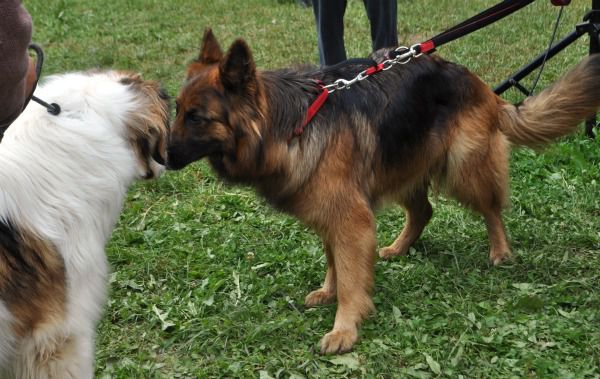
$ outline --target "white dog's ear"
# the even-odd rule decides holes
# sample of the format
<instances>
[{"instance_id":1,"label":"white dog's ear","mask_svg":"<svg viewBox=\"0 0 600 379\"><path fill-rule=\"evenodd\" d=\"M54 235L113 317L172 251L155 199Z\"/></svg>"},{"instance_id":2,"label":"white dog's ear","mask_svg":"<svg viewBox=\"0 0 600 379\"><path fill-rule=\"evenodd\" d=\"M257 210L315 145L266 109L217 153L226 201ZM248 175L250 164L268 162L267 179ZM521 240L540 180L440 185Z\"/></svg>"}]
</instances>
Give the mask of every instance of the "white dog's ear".
<instances>
[{"instance_id":1,"label":"white dog's ear","mask_svg":"<svg viewBox=\"0 0 600 379\"><path fill-rule=\"evenodd\" d=\"M126 123L127 140L135 153L138 163L140 177L148 179L158 175L159 166L164 166L166 159L166 149L168 136L170 109L169 96L158 82L147 80L143 80L139 74L131 73L122 73L121 83L127 85L139 104L144 104L145 108L143 112L130 113Z\"/></svg>"},{"instance_id":2,"label":"white dog's ear","mask_svg":"<svg viewBox=\"0 0 600 379\"><path fill-rule=\"evenodd\" d=\"M131 73L129 76L130 80L133 82L142 83L143 81L140 74L138 73Z\"/></svg>"},{"instance_id":3,"label":"white dog's ear","mask_svg":"<svg viewBox=\"0 0 600 379\"><path fill-rule=\"evenodd\" d=\"M138 85L143 84L143 80L140 74L133 72L123 71L119 74L123 76L120 80L120 83L127 85Z\"/></svg>"}]
</instances>

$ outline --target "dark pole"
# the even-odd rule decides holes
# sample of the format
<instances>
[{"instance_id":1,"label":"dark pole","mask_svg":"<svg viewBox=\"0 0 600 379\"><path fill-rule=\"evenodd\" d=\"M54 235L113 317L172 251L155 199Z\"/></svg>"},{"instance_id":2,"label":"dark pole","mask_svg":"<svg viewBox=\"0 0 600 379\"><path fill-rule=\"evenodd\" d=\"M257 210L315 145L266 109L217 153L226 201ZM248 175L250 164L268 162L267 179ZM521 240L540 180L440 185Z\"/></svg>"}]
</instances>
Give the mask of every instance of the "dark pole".
<instances>
[{"instance_id":1,"label":"dark pole","mask_svg":"<svg viewBox=\"0 0 600 379\"><path fill-rule=\"evenodd\" d=\"M529 96L529 90L525 88L519 88L519 81L524 78L540 66L545 59L549 59L553 57L580 37L587 33L583 30L577 29L554 45L548 50L546 58L546 51L543 52L531 62L525 66L521 68L508 79L501 83L496 87L494 88L494 92L499 95L503 93L507 90L515 86L522 91L524 95ZM599 2L600 0L594 0Z\"/></svg>"},{"instance_id":2,"label":"dark pole","mask_svg":"<svg viewBox=\"0 0 600 379\"><path fill-rule=\"evenodd\" d=\"M600 30L596 27L600 25L600 0L592 0L592 9L589 15L589 20L590 26L589 35L590 41L589 50L589 54L595 54L600 52L600 43L599 39L600 35ZM594 137L593 129L596 124L596 115L595 115L586 121L586 135L592 138Z\"/></svg>"}]
</instances>

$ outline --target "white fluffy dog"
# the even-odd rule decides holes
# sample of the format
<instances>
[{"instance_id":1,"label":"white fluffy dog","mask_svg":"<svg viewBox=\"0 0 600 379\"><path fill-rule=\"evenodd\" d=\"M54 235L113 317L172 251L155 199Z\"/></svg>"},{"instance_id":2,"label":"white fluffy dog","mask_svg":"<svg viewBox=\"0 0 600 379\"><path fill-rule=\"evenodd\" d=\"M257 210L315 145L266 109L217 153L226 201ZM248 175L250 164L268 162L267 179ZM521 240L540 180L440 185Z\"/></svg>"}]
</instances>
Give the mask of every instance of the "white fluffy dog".
<instances>
[{"instance_id":1,"label":"white fluffy dog","mask_svg":"<svg viewBox=\"0 0 600 379\"><path fill-rule=\"evenodd\" d=\"M118 218L127 189L135 179L156 177L163 171L169 111L168 99L157 83L143 81L138 75L112 71L67 74L51 77L35 93L42 99L60 104L62 111L58 116L49 115L44 108L32 103L9 129L0 144L0 378L92 378L95 330L105 304L108 270L104 247Z\"/></svg>"}]
</instances>

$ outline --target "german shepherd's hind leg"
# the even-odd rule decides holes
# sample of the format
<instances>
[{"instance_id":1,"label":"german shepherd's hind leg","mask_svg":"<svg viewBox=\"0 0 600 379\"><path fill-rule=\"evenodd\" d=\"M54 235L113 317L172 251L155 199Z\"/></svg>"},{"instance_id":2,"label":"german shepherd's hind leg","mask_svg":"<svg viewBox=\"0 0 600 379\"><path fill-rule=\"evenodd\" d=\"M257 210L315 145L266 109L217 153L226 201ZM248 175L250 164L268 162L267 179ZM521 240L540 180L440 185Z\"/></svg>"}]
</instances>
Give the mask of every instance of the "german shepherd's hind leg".
<instances>
[{"instance_id":1,"label":"german shepherd's hind leg","mask_svg":"<svg viewBox=\"0 0 600 379\"><path fill-rule=\"evenodd\" d=\"M489 257L490 261L493 265L498 265L509 258L511 256L510 249L506 236L505 229L502 219L500 207L490 207L492 208L485 209L481 211L485 219L490 243L490 253Z\"/></svg>"},{"instance_id":2,"label":"german shepherd's hind leg","mask_svg":"<svg viewBox=\"0 0 600 379\"><path fill-rule=\"evenodd\" d=\"M450 194L463 204L481 214L485 219L490 245L489 260L495 266L510 258L511 254L505 231L501 213L507 198L508 186L508 163L509 147L505 137L500 133L491 132L490 136L485 136L486 150L479 148L477 153L466 155L464 147L457 146L451 154L451 162L449 169L449 188ZM467 139L463 138L458 144L464 144ZM474 142L473 146L478 146Z\"/></svg>"},{"instance_id":3,"label":"german shepherd's hind leg","mask_svg":"<svg viewBox=\"0 0 600 379\"><path fill-rule=\"evenodd\" d=\"M368 316L374 308L371 297L373 282L376 243L374 215L364 199L344 207L337 207L339 214L335 215L335 222L331 222L325 233L325 238L333 253L338 305L333 329L321 339L321 354L338 353L343 353L351 350L358 337L358 327L364 318Z\"/></svg>"},{"instance_id":4,"label":"german shepherd's hind leg","mask_svg":"<svg viewBox=\"0 0 600 379\"><path fill-rule=\"evenodd\" d=\"M332 252L331 248L327 242L324 242L324 248L327 260L327 270L324 283L321 289L313 291L306 296L305 301L305 307L314 307L320 305L335 303L336 293L336 276L333 252Z\"/></svg>"},{"instance_id":5,"label":"german shepherd's hind leg","mask_svg":"<svg viewBox=\"0 0 600 379\"><path fill-rule=\"evenodd\" d=\"M379 252L379 256L384 259L388 259L400 255L406 255L410 247L419 237L432 216L433 212L431 205L427 197L427 186L416 191L408 200L402 202L406 212L406 223L401 233L395 241L390 246L382 248Z\"/></svg>"},{"instance_id":6,"label":"german shepherd's hind leg","mask_svg":"<svg viewBox=\"0 0 600 379\"><path fill-rule=\"evenodd\" d=\"M494 265L498 265L510 258L511 254L509 244L507 240L505 229L502 218L502 207L498 199L501 195L502 191L497 188L490 188L486 191L473 196L468 203L474 210L483 215L486 225L490 246L489 261Z\"/></svg>"}]
</instances>

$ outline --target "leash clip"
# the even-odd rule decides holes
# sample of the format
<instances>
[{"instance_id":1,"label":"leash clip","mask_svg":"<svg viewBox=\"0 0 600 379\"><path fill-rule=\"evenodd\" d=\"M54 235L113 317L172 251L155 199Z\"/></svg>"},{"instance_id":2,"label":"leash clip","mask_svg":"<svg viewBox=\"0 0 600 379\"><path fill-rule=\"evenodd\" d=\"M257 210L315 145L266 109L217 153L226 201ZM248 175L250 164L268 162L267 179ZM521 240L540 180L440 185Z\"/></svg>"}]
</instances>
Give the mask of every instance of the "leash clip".
<instances>
[{"instance_id":1,"label":"leash clip","mask_svg":"<svg viewBox=\"0 0 600 379\"><path fill-rule=\"evenodd\" d=\"M350 88L350 85L354 83L354 80L349 81L341 78L339 79L337 79L334 83L336 91L337 90L345 89Z\"/></svg>"},{"instance_id":2,"label":"leash clip","mask_svg":"<svg viewBox=\"0 0 600 379\"><path fill-rule=\"evenodd\" d=\"M423 55L422 49L420 44L415 44L410 47L410 49L413 58L417 58Z\"/></svg>"},{"instance_id":3,"label":"leash clip","mask_svg":"<svg viewBox=\"0 0 600 379\"><path fill-rule=\"evenodd\" d=\"M406 64L413 58L421 56L420 50L417 45L414 45L409 48L405 46L401 46L395 49L394 51L396 54L395 58L384 62L385 63L389 61L392 65L397 64Z\"/></svg>"}]
</instances>

